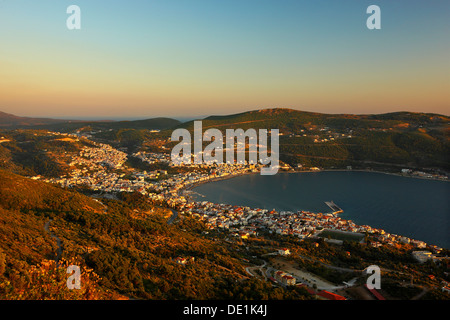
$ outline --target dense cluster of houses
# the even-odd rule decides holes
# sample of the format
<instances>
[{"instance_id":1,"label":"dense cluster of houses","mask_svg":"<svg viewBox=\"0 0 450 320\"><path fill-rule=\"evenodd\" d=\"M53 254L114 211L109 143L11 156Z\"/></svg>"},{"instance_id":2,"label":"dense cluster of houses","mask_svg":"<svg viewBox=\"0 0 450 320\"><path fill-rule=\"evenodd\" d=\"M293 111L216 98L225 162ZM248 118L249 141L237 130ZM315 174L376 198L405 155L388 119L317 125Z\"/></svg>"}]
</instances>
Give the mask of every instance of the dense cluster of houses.
<instances>
[{"instance_id":1,"label":"dense cluster of houses","mask_svg":"<svg viewBox=\"0 0 450 320\"><path fill-rule=\"evenodd\" d=\"M117 150L109 145L92 142L96 147L85 147L80 151L80 155L74 159L70 165L74 165L76 164L80 165L97 166L106 166L115 169L121 168L127 159L127 154L121 151Z\"/></svg>"},{"instance_id":2,"label":"dense cluster of houses","mask_svg":"<svg viewBox=\"0 0 450 320\"><path fill-rule=\"evenodd\" d=\"M418 248L424 248L428 245L425 242L412 239L406 237L388 233L381 229L374 228L367 225L357 226L353 221L343 219L333 213L318 213L303 211L294 212L286 211L281 211L235 206L224 204L218 204L205 201L201 202L189 202L183 203L180 207L183 212L203 220L210 229L220 228L227 229L234 234L245 239L252 235L256 236L259 230L263 230L282 235L291 235L302 239L314 236L324 229L330 229L363 234L367 233L372 235L373 242L369 243L373 246L380 246L384 244L393 245L397 243L408 243ZM436 246L438 252L441 249Z\"/></svg>"},{"instance_id":3,"label":"dense cluster of houses","mask_svg":"<svg viewBox=\"0 0 450 320\"><path fill-rule=\"evenodd\" d=\"M242 164L191 164L192 170L182 173L168 175L166 170L156 170L151 172L135 170L127 175L120 172L127 160L127 154L114 148L109 145L91 142L92 146L83 148L78 155L73 155L69 164L73 168L70 174L57 178L43 180L48 182L55 183L68 187L83 185L97 191L110 192L139 192L155 201L161 201L175 209L181 214L192 216L204 221L210 229L220 228L229 231L230 235L243 239L256 236L262 231L282 235L288 235L304 239L310 237L315 237L323 230L329 229L352 233L371 234L371 240L369 244L376 247L384 245L410 244L419 249L430 248L436 253L440 252L441 248L428 245L424 242L393 234L366 225L360 226L349 220L341 219L337 212L319 213L303 211L291 212L236 206L205 201L193 201L187 197L187 190L199 184L219 179L260 171L260 167L256 165ZM170 160L170 154L137 152L131 156L151 164L167 164L173 166ZM282 271L277 271L271 279L286 286L296 285L296 278ZM439 259L432 252L418 250L413 252L413 256L420 262ZM322 291L315 294L320 298L335 300L346 299L333 293ZM194 257L178 257L173 260L178 264L185 265L194 262ZM279 249L278 254L286 256L290 254L289 249ZM450 290L447 283L442 290ZM403 170L404 175L412 172ZM37 180L42 177L32 177Z\"/></svg>"},{"instance_id":4,"label":"dense cluster of houses","mask_svg":"<svg viewBox=\"0 0 450 320\"><path fill-rule=\"evenodd\" d=\"M421 171L414 170L406 168L405 168L401 170L401 172L402 174L408 176L423 178L430 179L444 180L448 180L448 177L445 175L443 175L435 173L428 173Z\"/></svg>"},{"instance_id":5,"label":"dense cluster of houses","mask_svg":"<svg viewBox=\"0 0 450 320\"><path fill-rule=\"evenodd\" d=\"M69 176L44 180L67 187L78 185L85 185L94 190L109 192L128 192L137 191L156 201L161 201L176 209L183 214L189 214L204 221L210 229L220 228L229 230L233 234L242 238L246 238L257 235L260 230L282 235L291 235L302 239L313 236L324 229L331 229L349 232L368 233L373 235L371 245L380 246L384 244L409 243L418 248L425 248L428 244L413 239L388 233L381 229L376 229L366 225L358 226L353 221L342 219L335 213L317 213L302 211L295 212L270 210L257 208L241 207L204 201L188 201L182 191L198 184L218 179L260 171L259 165L239 164L209 164L192 165L202 169L206 166L209 170L194 170L188 172L170 175L164 170L157 170L153 172L139 171L132 172L133 179L125 178L125 174L115 173L116 169L121 168L127 159L127 154L115 149L109 145L91 142L95 147L84 147L78 155L74 155L70 164L74 168ZM170 163L169 155L165 154L139 152L132 155L146 161L157 163ZM164 175L164 179L155 180L160 174Z\"/></svg>"},{"instance_id":6,"label":"dense cluster of houses","mask_svg":"<svg viewBox=\"0 0 450 320\"><path fill-rule=\"evenodd\" d=\"M137 152L133 154L132 155L132 156L137 158L144 162L151 164L161 163L168 164L171 162L171 158L170 154L162 153L141 152Z\"/></svg>"},{"instance_id":7,"label":"dense cluster of houses","mask_svg":"<svg viewBox=\"0 0 450 320\"><path fill-rule=\"evenodd\" d=\"M121 169L127 158L127 154L117 150L108 145L96 143L92 142L95 147L85 147L76 155L72 156L72 161L68 164L73 168L70 174L57 178L42 179L47 182L59 184L64 187L70 187L83 185L97 191L112 192L119 192L143 191L146 186L143 180L137 179L125 179L125 173L116 173L114 169Z\"/></svg>"}]
</instances>

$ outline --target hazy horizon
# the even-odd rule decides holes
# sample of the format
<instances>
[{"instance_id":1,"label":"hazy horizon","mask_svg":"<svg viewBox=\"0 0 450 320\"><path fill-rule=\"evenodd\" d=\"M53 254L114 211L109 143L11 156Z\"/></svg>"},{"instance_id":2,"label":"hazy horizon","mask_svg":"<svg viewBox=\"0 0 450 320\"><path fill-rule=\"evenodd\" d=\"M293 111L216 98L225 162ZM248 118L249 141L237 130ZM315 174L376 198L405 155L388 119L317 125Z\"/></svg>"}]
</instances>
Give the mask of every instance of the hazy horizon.
<instances>
[{"instance_id":1,"label":"hazy horizon","mask_svg":"<svg viewBox=\"0 0 450 320\"><path fill-rule=\"evenodd\" d=\"M169 118L177 120L181 122L186 122L194 120L200 120L210 116L225 116L240 113L255 111L261 109L252 109L234 113L227 113L219 114L217 113L204 115L192 116L176 116L154 115L156 116L147 115L130 117L124 116L122 117L118 116L114 117L102 116L91 117L87 116L72 117L68 116L57 116L59 115L51 116L40 116L42 115L31 116L24 114L16 114L7 112L7 113L22 117L41 118L47 118L59 120L89 121L128 121L143 120L155 118ZM418 112L407 110L395 110L397 111L388 112L386 113L404 112L427 113L433 113L431 112ZM353 115L362 115L379 114L383 113L350 113ZM284 108L304 112L314 112L316 111L311 111L289 108ZM322 113L324 114L335 114L337 115L346 113ZM441 115L450 117L450 114L438 114ZM278 107L268 108L269 109L273 109ZM6 112L4 111L0 109L0 112ZM321 113L323 112L316 112Z\"/></svg>"},{"instance_id":2,"label":"hazy horizon","mask_svg":"<svg viewBox=\"0 0 450 320\"><path fill-rule=\"evenodd\" d=\"M231 1L197 0L190 2L177 0L94 2L85 0L69 1L4 0L0 4L0 107L1 111L21 116L75 119L138 119L158 117L193 118L210 115L222 115L276 107L331 114L375 114L402 111L450 114L450 64L448 60L450 49L449 29L450 1L371 1L291 0ZM81 10L81 30L69 30L66 26L67 6L77 4ZM366 8L373 3L381 8L381 30L368 30Z\"/></svg>"}]
</instances>

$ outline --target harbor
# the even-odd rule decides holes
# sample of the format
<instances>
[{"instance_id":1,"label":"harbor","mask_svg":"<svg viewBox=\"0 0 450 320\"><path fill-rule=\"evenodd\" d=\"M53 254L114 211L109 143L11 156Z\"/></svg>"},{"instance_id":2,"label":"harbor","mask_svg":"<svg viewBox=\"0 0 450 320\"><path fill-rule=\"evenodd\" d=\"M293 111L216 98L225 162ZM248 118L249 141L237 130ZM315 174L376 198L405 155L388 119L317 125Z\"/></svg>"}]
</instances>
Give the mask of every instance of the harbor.
<instances>
[{"instance_id":1,"label":"harbor","mask_svg":"<svg viewBox=\"0 0 450 320\"><path fill-rule=\"evenodd\" d=\"M325 201L325 204L333 210L333 211L330 213L335 214L343 213L344 211L332 201Z\"/></svg>"}]
</instances>

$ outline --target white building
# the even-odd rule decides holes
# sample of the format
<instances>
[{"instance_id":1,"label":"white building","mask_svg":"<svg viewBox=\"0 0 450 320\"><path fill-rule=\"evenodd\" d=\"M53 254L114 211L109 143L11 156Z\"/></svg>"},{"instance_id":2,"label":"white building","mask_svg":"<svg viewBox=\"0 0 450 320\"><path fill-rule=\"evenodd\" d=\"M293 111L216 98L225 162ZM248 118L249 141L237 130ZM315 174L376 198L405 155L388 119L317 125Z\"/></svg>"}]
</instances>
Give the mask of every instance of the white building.
<instances>
[{"instance_id":1,"label":"white building","mask_svg":"<svg viewBox=\"0 0 450 320\"><path fill-rule=\"evenodd\" d=\"M287 256L290 255L290 250L286 248L282 248L284 249L279 249L278 252L279 255Z\"/></svg>"}]
</instances>

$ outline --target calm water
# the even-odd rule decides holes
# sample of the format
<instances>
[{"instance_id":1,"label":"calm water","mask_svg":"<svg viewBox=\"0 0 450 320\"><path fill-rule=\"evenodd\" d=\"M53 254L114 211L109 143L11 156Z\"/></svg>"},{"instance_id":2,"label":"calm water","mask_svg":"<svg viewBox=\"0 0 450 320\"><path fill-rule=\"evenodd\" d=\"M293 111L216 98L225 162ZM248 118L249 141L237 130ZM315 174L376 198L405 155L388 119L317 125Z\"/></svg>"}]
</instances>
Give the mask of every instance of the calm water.
<instances>
[{"instance_id":1,"label":"calm water","mask_svg":"<svg viewBox=\"0 0 450 320\"><path fill-rule=\"evenodd\" d=\"M360 225L369 225L376 228L381 228L390 233L407 236L414 239L441 246L450 249L449 221L450 217L450 182L428 180L403 177L371 172L335 172L330 171L313 173L282 173L272 176L262 176L258 174L247 175L201 185L193 190L205 197L195 195L197 201L207 201L260 208L295 211L302 210L317 212L327 212L331 211L324 201L333 201L345 211L340 216L345 219L350 219Z\"/></svg>"}]
</instances>

